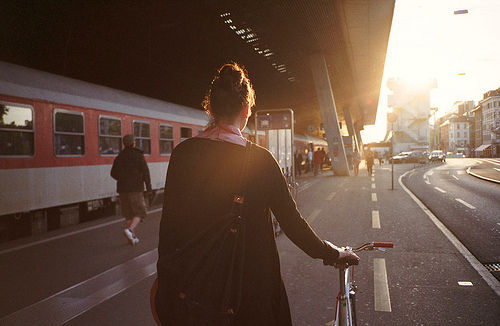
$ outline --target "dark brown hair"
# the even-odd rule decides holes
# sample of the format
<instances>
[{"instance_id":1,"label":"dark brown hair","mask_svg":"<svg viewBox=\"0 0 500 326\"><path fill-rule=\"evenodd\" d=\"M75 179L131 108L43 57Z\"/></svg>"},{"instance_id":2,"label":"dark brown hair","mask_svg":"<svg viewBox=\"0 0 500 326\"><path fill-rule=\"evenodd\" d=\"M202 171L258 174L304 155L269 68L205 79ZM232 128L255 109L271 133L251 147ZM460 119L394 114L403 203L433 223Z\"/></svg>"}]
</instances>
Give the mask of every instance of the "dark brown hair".
<instances>
[{"instance_id":1,"label":"dark brown hair","mask_svg":"<svg viewBox=\"0 0 500 326\"><path fill-rule=\"evenodd\" d=\"M222 66L212 81L210 89L202 104L205 110L211 115L215 122L222 120L235 118L247 104L251 109L255 104L255 93L251 83L244 69L236 63L230 63Z\"/></svg>"}]
</instances>

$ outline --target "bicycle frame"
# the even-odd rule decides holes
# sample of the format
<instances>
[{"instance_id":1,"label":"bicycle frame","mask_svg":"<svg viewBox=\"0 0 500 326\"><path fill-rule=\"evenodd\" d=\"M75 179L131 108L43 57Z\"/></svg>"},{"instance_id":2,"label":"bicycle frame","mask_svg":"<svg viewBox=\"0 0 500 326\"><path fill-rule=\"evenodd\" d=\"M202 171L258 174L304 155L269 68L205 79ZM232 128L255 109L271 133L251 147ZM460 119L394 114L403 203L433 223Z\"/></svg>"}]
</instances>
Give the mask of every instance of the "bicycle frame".
<instances>
[{"instance_id":1,"label":"bicycle frame","mask_svg":"<svg viewBox=\"0 0 500 326\"><path fill-rule=\"evenodd\" d=\"M351 296L354 296L355 290L351 281L351 275L350 270L353 267L339 268L339 284L343 284L338 293L337 298L335 321L334 326L346 326L353 325L353 313L352 309L353 303L351 300Z\"/></svg>"},{"instance_id":2,"label":"bicycle frame","mask_svg":"<svg viewBox=\"0 0 500 326\"><path fill-rule=\"evenodd\" d=\"M333 325L336 326L356 326L357 322L356 320L355 303L356 286L353 277L353 266L351 266L347 263L341 263L335 266L339 271L339 282L340 288L337 297L335 317ZM358 252L364 250L384 250L381 248L393 248L393 244L388 242L369 242L357 248L346 247L346 249L354 252Z\"/></svg>"}]
</instances>

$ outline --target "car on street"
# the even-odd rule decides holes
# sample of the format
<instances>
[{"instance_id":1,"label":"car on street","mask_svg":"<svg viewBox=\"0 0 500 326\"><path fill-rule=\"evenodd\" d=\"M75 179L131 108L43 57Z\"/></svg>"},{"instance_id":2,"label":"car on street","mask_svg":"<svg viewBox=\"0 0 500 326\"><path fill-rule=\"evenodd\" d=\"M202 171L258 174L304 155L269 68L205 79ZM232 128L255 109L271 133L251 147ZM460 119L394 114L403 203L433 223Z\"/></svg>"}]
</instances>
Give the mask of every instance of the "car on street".
<instances>
[{"instance_id":1,"label":"car on street","mask_svg":"<svg viewBox=\"0 0 500 326\"><path fill-rule=\"evenodd\" d=\"M417 150L410 152L405 161L407 163L416 163L425 164L427 160L428 155L430 154L426 153L428 152Z\"/></svg>"},{"instance_id":2,"label":"car on street","mask_svg":"<svg viewBox=\"0 0 500 326\"><path fill-rule=\"evenodd\" d=\"M410 155L411 152L402 152L389 158L389 163L395 162L393 163L395 164L402 163L406 163L409 155Z\"/></svg>"},{"instance_id":3,"label":"car on street","mask_svg":"<svg viewBox=\"0 0 500 326\"><path fill-rule=\"evenodd\" d=\"M429 161L433 162L434 161L438 161L445 162L446 158L446 156L443 152L442 150L434 150L430 153L429 157Z\"/></svg>"}]
</instances>

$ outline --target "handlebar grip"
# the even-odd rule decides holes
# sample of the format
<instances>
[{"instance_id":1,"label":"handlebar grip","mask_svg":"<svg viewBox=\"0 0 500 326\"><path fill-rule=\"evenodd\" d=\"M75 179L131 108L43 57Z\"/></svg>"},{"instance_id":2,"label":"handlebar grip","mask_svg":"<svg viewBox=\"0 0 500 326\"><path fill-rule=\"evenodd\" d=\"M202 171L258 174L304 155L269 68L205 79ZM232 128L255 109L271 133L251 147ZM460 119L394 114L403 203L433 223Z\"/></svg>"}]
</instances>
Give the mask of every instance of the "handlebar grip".
<instances>
[{"instance_id":1,"label":"handlebar grip","mask_svg":"<svg viewBox=\"0 0 500 326\"><path fill-rule=\"evenodd\" d=\"M373 245L373 247L378 247L389 248L393 248L394 246L395 245L391 242L374 242Z\"/></svg>"}]
</instances>

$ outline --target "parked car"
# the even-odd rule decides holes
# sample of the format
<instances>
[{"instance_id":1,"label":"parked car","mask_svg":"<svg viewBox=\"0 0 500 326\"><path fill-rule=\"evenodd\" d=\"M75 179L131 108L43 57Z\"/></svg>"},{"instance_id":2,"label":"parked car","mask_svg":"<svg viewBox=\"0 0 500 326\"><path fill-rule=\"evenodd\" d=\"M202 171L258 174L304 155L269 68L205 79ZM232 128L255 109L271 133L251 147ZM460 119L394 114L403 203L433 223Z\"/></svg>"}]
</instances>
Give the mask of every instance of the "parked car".
<instances>
[{"instance_id":1,"label":"parked car","mask_svg":"<svg viewBox=\"0 0 500 326\"><path fill-rule=\"evenodd\" d=\"M434 161L438 161L445 162L446 158L446 156L443 152L442 150L434 150L430 153L429 157L429 161L433 162Z\"/></svg>"},{"instance_id":2,"label":"parked car","mask_svg":"<svg viewBox=\"0 0 500 326\"><path fill-rule=\"evenodd\" d=\"M405 161L407 163L416 163L425 164L428 156L429 154L426 152L416 150L418 151L414 151L410 152Z\"/></svg>"},{"instance_id":3,"label":"parked car","mask_svg":"<svg viewBox=\"0 0 500 326\"><path fill-rule=\"evenodd\" d=\"M389 163L395 162L393 163L395 164L402 163L406 163L407 161L407 159L411 152L402 152L389 158Z\"/></svg>"}]
</instances>

